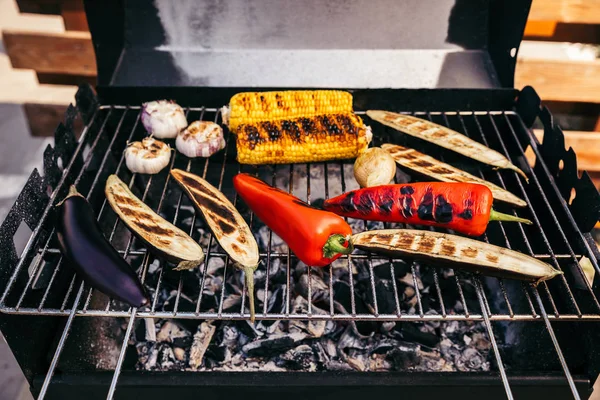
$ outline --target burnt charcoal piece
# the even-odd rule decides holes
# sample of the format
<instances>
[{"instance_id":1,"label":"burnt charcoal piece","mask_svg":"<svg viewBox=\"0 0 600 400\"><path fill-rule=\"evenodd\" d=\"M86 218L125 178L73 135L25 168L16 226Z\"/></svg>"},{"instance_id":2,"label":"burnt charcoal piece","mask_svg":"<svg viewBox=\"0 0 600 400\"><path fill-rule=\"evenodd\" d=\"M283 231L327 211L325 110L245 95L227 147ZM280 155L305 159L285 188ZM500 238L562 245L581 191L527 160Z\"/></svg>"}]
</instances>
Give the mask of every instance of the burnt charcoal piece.
<instances>
[{"instance_id":1,"label":"burnt charcoal piece","mask_svg":"<svg viewBox=\"0 0 600 400\"><path fill-rule=\"evenodd\" d=\"M397 310L395 300L393 284L390 280L386 280L375 277L375 291L379 313L384 314L395 314ZM373 313L374 311L374 302L373 293L370 284L360 285L364 287L360 290L365 294L367 306L372 308Z\"/></svg>"},{"instance_id":2,"label":"burnt charcoal piece","mask_svg":"<svg viewBox=\"0 0 600 400\"><path fill-rule=\"evenodd\" d=\"M431 333L423 332L418 328L417 324L397 324L395 329L398 329L402 336L405 341L412 342L416 342L424 345L431 348L435 347L440 341L440 337Z\"/></svg>"},{"instance_id":3,"label":"burnt charcoal piece","mask_svg":"<svg viewBox=\"0 0 600 400\"><path fill-rule=\"evenodd\" d=\"M249 356L255 357L256 356L261 357L280 354L294 347L295 341L291 335L284 336L275 336L265 339L253 341L243 346L242 350Z\"/></svg>"},{"instance_id":4,"label":"burnt charcoal piece","mask_svg":"<svg viewBox=\"0 0 600 400\"><path fill-rule=\"evenodd\" d=\"M308 345L305 344L289 350L280 357L281 361L277 365L293 370L313 371L317 370L317 357L312 348Z\"/></svg>"},{"instance_id":5,"label":"burnt charcoal piece","mask_svg":"<svg viewBox=\"0 0 600 400\"><path fill-rule=\"evenodd\" d=\"M387 355L387 359L391 361L393 370L398 371L404 371L413 368L421 362L421 357L419 353L419 346L409 343L405 343L390 351Z\"/></svg>"},{"instance_id":6,"label":"burnt charcoal piece","mask_svg":"<svg viewBox=\"0 0 600 400\"><path fill-rule=\"evenodd\" d=\"M333 284L334 292L334 299L337 303L337 305L343 307L343 312L347 314L351 314L352 310L351 302L350 287L346 282L338 281ZM352 322L360 333L364 335L368 335L378 330L378 324L374 322L362 321L358 321L356 322ZM359 293L355 290L354 296L355 300L356 313L370 313L371 311L364 303Z\"/></svg>"},{"instance_id":7,"label":"burnt charcoal piece","mask_svg":"<svg viewBox=\"0 0 600 400\"><path fill-rule=\"evenodd\" d=\"M389 261L378 265L374 265L374 273L378 278L385 279L392 279L392 275ZM394 276L397 278L404 275L410 271L410 265L403 261L397 260L390 264L393 264ZM375 264L375 260L373 263Z\"/></svg>"}]
</instances>

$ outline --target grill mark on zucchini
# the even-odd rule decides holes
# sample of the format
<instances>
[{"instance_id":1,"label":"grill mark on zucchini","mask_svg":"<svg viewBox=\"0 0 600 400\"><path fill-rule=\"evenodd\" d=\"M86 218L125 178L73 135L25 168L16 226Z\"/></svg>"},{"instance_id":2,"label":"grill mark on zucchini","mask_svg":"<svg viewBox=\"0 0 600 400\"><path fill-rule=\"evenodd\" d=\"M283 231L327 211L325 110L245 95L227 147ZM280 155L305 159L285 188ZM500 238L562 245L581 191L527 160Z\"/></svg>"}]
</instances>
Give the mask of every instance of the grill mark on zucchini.
<instances>
[{"instance_id":1,"label":"grill mark on zucchini","mask_svg":"<svg viewBox=\"0 0 600 400\"><path fill-rule=\"evenodd\" d=\"M178 263L177 270L184 269L191 269L199 265L204 260L204 254L199 244L183 231L167 221L156 213L133 194L126 184L115 175L110 175L107 180L105 188L105 194L109 204L118 216L131 231L154 251L169 261Z\"/></svg>"},{"instance_id":2,"label":"grill mark on zucchini","mask_svg":"<svg viewBox=\"0 0 600 400\"><path fill-rule=\"evenodd\" d=\"M374 120L391 127L406 134L423 139L442 147L459 153L465 156L498 168L510 169L521 175L528 183L528 178L526 174L502 154L456 131L421 118L379 110L368 110L367 115Z\"/></svg>"},{"instance_id":3,"label":"grill mark on zucchini","mask_svg":"<svg viewBox=\"0 0 600 400\"><path fill-rule=\"evenodd\" d=\"M467 182L481 184L486 186L492 191L494 199L500 200L521 207L527 206L526 202L508 191L492 183L472 175L455 167L412 149L397 145L387 143L380 146L385 150L393 157L398 164L438 180L446 182Z\"/></svg>"},{"instance_id":4,"label":"grill mark on zucchini","mask_svg":"<svg viewBox=\"0 0 600 400\"><path fill-rule=\"evenodd\" d=\"M497 277L504 277L532 282L534 285L564 273L546 263L519 252L472 239L433 231L424 231L409 229L388 229L355 234L351 239L354 246L360 249L380 253L393 257L405 257L428 260L434 266L436 261L441 266L450 266ZM416 241L416 246L402 247L401 241L408 242L407 237Z\"/></svg>"}]
</instances>

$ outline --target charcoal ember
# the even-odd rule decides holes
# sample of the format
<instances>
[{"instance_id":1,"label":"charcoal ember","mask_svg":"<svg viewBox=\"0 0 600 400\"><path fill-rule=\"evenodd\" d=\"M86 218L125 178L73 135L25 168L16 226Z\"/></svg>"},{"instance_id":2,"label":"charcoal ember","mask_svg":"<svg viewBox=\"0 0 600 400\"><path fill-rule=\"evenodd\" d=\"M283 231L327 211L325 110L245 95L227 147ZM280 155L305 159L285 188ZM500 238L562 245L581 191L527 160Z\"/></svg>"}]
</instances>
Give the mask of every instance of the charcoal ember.
<instances>
[{"instance_id":1,"label":"charcoal ember","mask_svg":"<svg viewBox=\"0 0 600 400\"><path fill-rule=\"evenodd\" d=\"M176 360L181 362L185 363L186 359L186 353L184 349L180 347L174 347L173 350L174 356Z\"/></svg>"},{"instance_id":2,"label":"charcoal ember","mask_svg":"<svg viewBox=\"0 0 600 400\"><path fill-rule=\"evenodd\" d=\"M278 253L286 253L288 249L287 245L277 234L273 233L271 235L271 230L265 225L258 230L257 234L258 244L260 248L265 250L269 249L269 243L270 245L271 252Z\"/></svg>"},{"instance_id":3,"label":"charcoal ember","mask_svg":"<svg viewBox=\"0 0 600 400\"><path fill-rule=\"evenodd\" d=\"M212 256L208 259L208 261L206 267L206 274L215 277L213 276L223 275L223 270L225 266L225 260L220 257Z\"/></svg>"},{"instance_id":4,"label":"charcoal ember","mask_svg":"<svg viewBox=\"0 0 600 400\"><path fill-rule=\"evenodd\" d=\"M264 287L266 283L267 273L268 271L269 282L269 286L274 284L281 283L286 281L286 274L287 272L282 263L280 258L270 258L269 262L261 263L257 269L254 274L255 287Z\"/></svg>"},{"instance_id":5,"label":"charcoal ember","mask_svg":"<svg viewBox=\"0 0 600 400\"><path fill-rule=\"evenodd\" d=\"M337 328L337 324L332 321L329 325L327 320L293 320L289 322L289 331L292 332L296 331L308 333L312 337L319 338L326 334L328 334ZM294 314L304 314L308 313L308 302L303 296L297 296L294 300L292 307ZM313 305L311 309L312 314L319 315L328 315L325 311Z\"/></svg>"},{"instance_id":6,"label":"charcoal ember","mask_svg":"<svg viewBox=\"0 0 600 400\"><path fill-rule=\"evenodd\" d=\"M155 368L157 364L158 354L158 349L155 342L147 342L143 343L136 344L136 348L138 356L138 362L136 368L140 370L151 370Z\"/></svg>"},{"instance_id":7,"label":"charcoal ember","mask_svg":"<svg viewBox=\"0 0 600 400\"><path fill-rule=\"evenodd\" d=\"M325 303L329 301L329 287L317 273L312 273L310 277L310 284L308 274L303 274L298 278L296 282L295 289L296 293L299 294L308 299L309 287L311 292L311 298L313 303L318 303L322 302Z\"/></svg>"},{"instance_id":8,"label":"charcoal ember","mask_svg":"<svg viewBox=\"0 0 600 400\"><path fill-rule=\"evenodd\" d=\"M219 346L214 344L210 344L206 351L205 357L218 362L224 362L229 358L231 353L229 349L225 346Z\"/></svg>"},{"instance_id":9,"label":"charcoal ember","mask_svg":"<svg viewBox=\"0 0 600 400\"><path fill-rule=\"evenodd\" d=\"M360 289L359 289L365 298L365 302L371 313L375 315L375 301L377 301L378 312L381 314L396 314L396 304L393 283L389 280L381 279L377 277L374 277L375 286L375 297L374 297L372 288L370 282L361 282Z\"/></svg>"},{"instance_id":10,"label":"charcoal ember","mask_svg":"<svg viewBox=\"0 0 600 400\"><path fill-rule=\"evenodd\" d=\"M391 371L393 363L389 360L385 354L372 354L369 360L368 370L377 372L378 371Z\"/></svg>"},{"instance_id":11,"label":"charcoal ember","mask_svg":"<svg viewBox=\"0 0 600 400\"><path fill-rule=\"evenodd\" d=\"M382 279L386 279L390 280L394 277L398 278L407 274L410 270L410 265L403 261L397 260L393 262L389 262L388 260L373 260L373 268L374 274L378 277ZM393 270L393 277L392 274L392 268Z\"/></svg>"},{"instance_id":12,"label":"charcoal ember","mask_svg":"<svg viewBox=\"0 0 600 400\"><path fill-rule=\"evenodd\" d=\"M285 285L278 287L267 299L267 312L280 314L285 313L287 291ZM278 319L276 320L260 320L254 325L251 326L258 333L267 333L272 334L278 329L282 321ZM257 302L257 313L261 312L264 308L264 302Z\"/></svg>"},{"instance_id":13,"label":"charcoal ember","mask_svg":"<svg viewBox=\"0 0 600 400\"><path fill-rule=\"evenodd\" d=\"M304 344L289 350L280 356L280 363L277 365L293 370L312 371L316 371L318 367L318 359L311 346Z\"/></svg>"},{"instance_id":14,"label":"charcoal ember","mask_svg":"<svg viewBox=\"0 0 600 400\"><path fill-rule=\"evenodd\" d=\"M386 353L386 358L390 361L392 370L401 371L413 369L420 364L421 360L420 350L419 346L411 343L404 343Z\"/></svg>"},{"instance_id":15,"label":"charcoal ember","mask_svg":"<svg viewBox=\"0 0 600 400\"><path fill-rule=\"evenodd\" d=\"M164 303L162 307L162 311L174 311L177 304L177 311L195 311L196 306L196 302L189 297L183 291L179 292L176 290L171 290L168 297Z\"/></svg>"},{"instance_id":16,"label":"charcoal ember","mask_svg":"<svg viewBox=\"0 0 600 400\"><path fill-rule=\"evenodd\" d=\"M415 323L411 323L407 324L397 324L397 330L405 341L420 343L421 344L431 348L436 347L440 340L439 336L430 332L424 331L420 329Z\"/></svg>"},{"instance_id":17,"label":"charcoal ember","mask_svg":"<svg viewBox=\"0 0 600 400\"><path fill-rule=\"evenodd\" d=\"M256 340L246 344L242 347L242 351L252 357L260 357L280 354L294 347L297 343L306 338L306 334L298 332L285 335L272 336L268 338Z\"/></svg>"},{"instance_id":18,"label":"charcoal ember","mask_svg":"<svg viewBox=\"0 0 600 400\"><path fill-rule=\"evenodd\" d=\"M463 350L455 360L456 368L460 371L466 372L467 371L489 371L489 364L481 354L474 347L468 347Z\"/></svg>"},{"instance_id":19,"label":"charcoal ember","mask_svg":"<svg viewBox=\"0 0 600 400\"><path fill-rule=\"evenodd\" d=\"M415 366L415 370L424 371L432 371L447 372L451 372L456 370L451 362L442 357L439 351L436 350L432 351L422 351L419 353L420 357L420 361L418 365Z\"/></svg>"},{"instance_id":20,"label":"charcoal ember","mask_svg":"<svg viewBox=\"0 0 600 400\"><path fill-rule=\"evenodd\" d=\"M356 350L351 350L347 355L341 352L343 360L353 369L359 371L367 371L369 363L368 357L366 357L364 353Z\"/></svg>"},{"instance_id":21,"label":"charcoal ember","mask_svg":"<svg viewBox=\"0 0 600 400\"><path fill-rule=\"evenodd\" d=\"M491 344L487 337L484 333L478 332L476 332L471 334L471 343L477 350L487 352L490 350Z\"/></svg>"},{"instance_id":22,"label":"charcoal ember","mask_svg":"<svg viewBox=\"0 0 600 400\"><path fill-rule=\"evenodd\" d=\"M344 282L339 281L334 283L334 304L337 311L344 314L352 314L352 299L351 297L352 291L349 285ZM378 324L370 321L350 321L349 323L362 335L369 335L378 330ZM368 314L372 312L365 304L360 295L354 290L355 309L357 314Z\"/></svg>"},{"instance_id":23,"label":"charcoal ember","mask_svg":"<svg viewBox=\"0 0 600 400\"><path fill-rule=\"evenodd\" d=\"M198 327L198 331L194 335L192 344L190 349L189 362L189 366L193 369L198 369L202 364L204 355L213 337L215 330L215 326L208 322L204 322Z\"/></svg>"},{"instance_id":24,"label":"charcoal ember","mask_svg":"<svg viewBox=\"0 0 600 400\"><path fill-rule=\"evenodd\" d=\"M165 321L156 335L156 341L161 342L175 343L179 347L184 347L191 345L191 333L181 325L176 322L169 320Z\"/></svg>"},{"instance_id":25,"label":"charcoal ember","mask_svg":"<svg viewBox=\"0 0 600 400\"><path fill-rule=\"evenodd\" d=\"M325 369L329 371L351 371L355 370L352 366L348 364L348 363L341 360L330 360L332 361L328 361L325 365Z\"/></svg>"}]
</instances>

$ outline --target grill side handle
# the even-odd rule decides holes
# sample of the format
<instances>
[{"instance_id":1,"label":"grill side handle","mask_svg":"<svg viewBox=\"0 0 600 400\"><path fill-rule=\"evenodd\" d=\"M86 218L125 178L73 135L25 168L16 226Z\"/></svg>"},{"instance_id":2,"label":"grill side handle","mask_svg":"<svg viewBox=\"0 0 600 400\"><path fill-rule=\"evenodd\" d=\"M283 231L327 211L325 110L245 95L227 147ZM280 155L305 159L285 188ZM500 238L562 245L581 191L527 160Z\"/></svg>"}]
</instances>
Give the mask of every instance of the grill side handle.
<instances>
[{"instance_id":1,"label":"grill side handle","mask_svg":"<svg viewBox=\"0 0 600 400\"><path fill-rule=\"evenodd\" d=\"M578 173L576 154L572 148L565 149L565 141L562 129L556 124L550 111L547 107L541 104L540 98L532 87L526 86L519 94L516 105L517 111L529 130L538 117L544 128L544 137L542 143L536 146L560 194L567 205L572 216L580 231L584 233L590 232L600 217L600 195L588 173L584 171L579 178ZM534 139L532 145L536 144Z\"/></svg>"}]
</instances>

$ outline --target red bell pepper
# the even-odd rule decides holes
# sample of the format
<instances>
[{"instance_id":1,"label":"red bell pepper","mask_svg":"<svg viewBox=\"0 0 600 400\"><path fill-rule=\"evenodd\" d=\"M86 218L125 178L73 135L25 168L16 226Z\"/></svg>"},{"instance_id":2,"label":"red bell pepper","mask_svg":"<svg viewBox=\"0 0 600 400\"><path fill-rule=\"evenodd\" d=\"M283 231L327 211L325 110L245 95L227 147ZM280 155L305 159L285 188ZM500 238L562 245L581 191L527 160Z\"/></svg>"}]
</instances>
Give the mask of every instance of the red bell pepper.
<instances>
[{"instance_id":1,"label":"red bell pepper","mask_svg":"<svg viewBox=\"0 0 600 400\"><path fill-rule=\"evenodd\" d=\"M353 248L349 240L352 233L350 226L340 217L330 212L317 209L296 197L288 193L273 187L250 175L241 173L235 176L233 181L235 189L244 201L260 220L262 221L287 243L291 251L303 262L309 266L320 267L328 265L343 254L348 254L352 252Z\"/></svg>"},{"instance_id":2,"label":"red bell pepper","mask_svg":"<svg viewBox=\"0 0 600 400\"><path fill-rule=\"evenodd\" d=\"M497 212L492 209L492 193L489 188L483 185L470 183L423 182L417 183L376 186L352 191L325 201L324 208L339 215L367 220L404 223L414 225L424 225L440 227L475 236L481 236L485 231L489 221L512 221L532 224L529 220Z\"/></svg>"}]
</instances>

